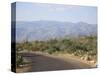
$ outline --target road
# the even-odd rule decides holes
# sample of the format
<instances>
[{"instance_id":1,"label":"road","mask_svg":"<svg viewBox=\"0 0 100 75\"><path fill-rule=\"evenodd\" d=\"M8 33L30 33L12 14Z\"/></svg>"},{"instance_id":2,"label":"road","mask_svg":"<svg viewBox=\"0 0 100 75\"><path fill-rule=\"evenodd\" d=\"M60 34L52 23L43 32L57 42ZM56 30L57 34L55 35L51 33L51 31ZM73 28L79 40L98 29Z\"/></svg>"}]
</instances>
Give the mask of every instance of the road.
<instances>
[{"instance_id":1,"label":"road","mask_svg":"<svg viewBox=\"0 0 100 75\"><path fill-rule=\"evenodd\" d=\"M26 59L31 62L30 70L29 68L27 71L22 71L25 72L31 72L44 71L48 71L59 70L63 70L78 69L82 69L91 68L91 66L85 63L83 63L80 61L76 60L72 58L72 59L68 57L65 59L64 57L64 59L54 56L50 55L46 55L35 53L21 53L22 56Z\"/></svg>"}]
</instances>

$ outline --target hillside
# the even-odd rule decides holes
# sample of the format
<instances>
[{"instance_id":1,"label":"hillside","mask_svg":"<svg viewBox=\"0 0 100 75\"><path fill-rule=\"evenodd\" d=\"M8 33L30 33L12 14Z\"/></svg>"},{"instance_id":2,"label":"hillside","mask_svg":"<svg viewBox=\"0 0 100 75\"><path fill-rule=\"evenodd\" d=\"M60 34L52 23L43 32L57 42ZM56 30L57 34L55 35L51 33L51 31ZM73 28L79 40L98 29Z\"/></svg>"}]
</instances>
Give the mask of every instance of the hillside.
<instances>
[{"instance_id":1,"label":"hillside","mask_svg":"<svg viewBox=\"0 0 100 75\"><path fill-rule=\"evenodd\" d=\"M95 24L89 24L82 22L75 23L67 22L50 21L33 21L31 22L16 22L16 40L18 41L29 40L27 41L42 40L55 39L55 38L57 39L62 38L66 36L67 38L72 37L87 36L92 35L96 35L97 31L97 25Z\"/></svg>"}]
</instances>

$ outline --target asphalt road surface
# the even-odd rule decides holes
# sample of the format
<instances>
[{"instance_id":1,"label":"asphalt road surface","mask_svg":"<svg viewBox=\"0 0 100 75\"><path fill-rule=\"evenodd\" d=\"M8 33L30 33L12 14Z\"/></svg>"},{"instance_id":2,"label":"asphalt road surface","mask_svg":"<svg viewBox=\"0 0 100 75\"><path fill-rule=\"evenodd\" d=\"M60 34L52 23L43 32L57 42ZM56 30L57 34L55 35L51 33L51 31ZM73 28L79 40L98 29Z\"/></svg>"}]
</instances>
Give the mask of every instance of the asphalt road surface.
<instances>
[{"instance_id":1,"label":"asphalt road surface","mask_svg":"<svg viewBox=\"0 0 100 75\"><path fill-rule=\"evenodd\" d=\"M84 69L93 68L91 66L85 63L83 63L80 61L76 60L72 58L72 59L68 57L65 59L60 58L58 57L47 55L40 54L36 53L21 53L22 56L26 59L31 62L30 68L26 71L21 71L24 72L32 72L43 71L47 71L60 70L64 70L79 69Z\"/></svg>"}]
</instances>

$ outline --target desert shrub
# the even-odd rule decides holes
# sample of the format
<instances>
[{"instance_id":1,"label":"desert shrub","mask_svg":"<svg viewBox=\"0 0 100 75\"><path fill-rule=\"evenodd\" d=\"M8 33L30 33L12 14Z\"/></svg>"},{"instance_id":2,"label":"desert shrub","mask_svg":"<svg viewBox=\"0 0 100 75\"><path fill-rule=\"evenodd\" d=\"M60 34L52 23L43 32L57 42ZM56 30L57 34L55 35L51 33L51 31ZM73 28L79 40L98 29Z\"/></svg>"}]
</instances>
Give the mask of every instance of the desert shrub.
<instances>
[{"instance_id":1,"label":"desert shrub","mask_svg":"<svg viewBox=\"0 0 100 75\"><path fill-rule=\"evenodd\" d=\"M20 55L19 50L16 50L16 67L20 67L20 65L23 65L24 61L23 62L23 57Z\"/></svg>"},{"instance_id":2,"label":"desert shrub","mask_svg":"<svg viewBox=\"0 0 100 75\"><path fill-rule=\"evenodd\" d=\"M52 39L43 41L39 41L25 42L18 44L17 43L17 48L18 50L25 49L35 51L39 51L46 52L50 54L52 54L56 52L59 53L57 52L62 53L60 52L64 53L65 52L76 55L77 56L82 56L86 55L91 56L96 56L97 52L97 37L95 36L84 36L76 38L72 38L68 39L70 38L66 39L68 38L58 39Z\"/></svg>"},{"instance_id":3,"label":"desert shrub","mask_svg":"<svg viewBox=\"0 0 100 75\"><path fill-rule=\"evenodd\" d=\"M19 65L23 65L24 61L23 62L23 57L21 55L17 55L16 60L16 66L19 67L21 66Z\"/></svg>"}]
</instances>

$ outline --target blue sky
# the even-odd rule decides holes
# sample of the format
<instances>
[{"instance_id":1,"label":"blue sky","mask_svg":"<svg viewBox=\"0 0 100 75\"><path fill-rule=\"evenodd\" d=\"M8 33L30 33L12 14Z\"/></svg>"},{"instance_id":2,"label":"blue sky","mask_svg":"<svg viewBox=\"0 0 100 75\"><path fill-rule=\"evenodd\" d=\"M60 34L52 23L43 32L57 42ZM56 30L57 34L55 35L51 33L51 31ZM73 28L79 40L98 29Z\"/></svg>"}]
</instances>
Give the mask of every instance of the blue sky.
<instances>
[{"instance_id":1,"label":"blue sky","mask_svg":"<svg viewBox=\"0 0 100 75\"><path fill-rule=\"evenodd\" d=\"M44 20L59 21L74 22L84 22L92 24L97 24L97 8L95 7L85 6L81 6L67 5L53 4L49 4L33 3L21 2L17 2L16 7L16 20L19 21L31 21Z\"/></svg>"}]
</instances>

